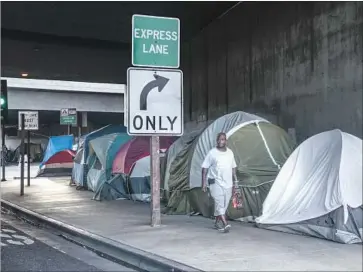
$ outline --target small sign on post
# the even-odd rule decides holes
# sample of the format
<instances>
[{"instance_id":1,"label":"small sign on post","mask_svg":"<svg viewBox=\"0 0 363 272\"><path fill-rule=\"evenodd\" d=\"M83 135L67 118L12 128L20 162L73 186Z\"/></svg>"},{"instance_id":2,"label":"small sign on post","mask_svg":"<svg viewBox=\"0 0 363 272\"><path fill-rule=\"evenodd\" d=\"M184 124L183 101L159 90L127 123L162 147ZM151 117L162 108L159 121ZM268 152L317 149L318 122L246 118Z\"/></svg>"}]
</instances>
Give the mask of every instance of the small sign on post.
<instances>
[{"instance_id":1,"label":"small sign on post","mask_svg":"<svg viewBox=\"0 0 363 272\"><path fill-rule=\"evenodd\" d=\"M21 189L20 196L24 195L24 163L25 153L27 153L27 185L30 186L30 131L33 130L38 130L39 128L39 116L38 111L19 111L19 121L18 119L19 130L21 130L21 155L20 160L21 172L20 176L21 182ZM25 131L27 131L27 150L25 150Z\"/></svg>"},{"instance_id":2,"label":"small sign on post","mask_svg":"<svg viewBox=\"0 0 363 272\"><path fill-rule=\"evenodd\" d=\"M77 110L74 108L65 108L60 110L60 125L68 125L77 126Z\"/></svg>"},{"instance_id":3,"label":"small sign on post","mask_svg":"<svg viewBox=\"0 0 363 272\"><path fill-rule=\"evenodd\" d=\"M22 130L22 120L21 115L24 115L24 130L38 130L39 128L39 118L38 111L19 111L18 116L18 129L21 130Z\"/></svg>"}]
</instances>

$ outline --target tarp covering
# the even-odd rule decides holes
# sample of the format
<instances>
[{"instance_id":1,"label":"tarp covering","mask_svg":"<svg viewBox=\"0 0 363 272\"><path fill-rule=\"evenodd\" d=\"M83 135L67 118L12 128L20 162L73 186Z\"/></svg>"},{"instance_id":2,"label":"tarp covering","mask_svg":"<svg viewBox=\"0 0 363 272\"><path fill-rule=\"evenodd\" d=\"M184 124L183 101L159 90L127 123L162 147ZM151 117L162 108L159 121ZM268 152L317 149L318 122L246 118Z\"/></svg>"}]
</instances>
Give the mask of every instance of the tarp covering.
<instances>
[{"instance_id":1,"label":"tarp covering","mask_svg":"<svg viewBox=\"0 0 363 272\"><path fill-rule=\"evenodd\" d=\"M227 133L234 128L239 125L257 121L262 121L269 122L264 119L258 116L240 111L232 113L223 116L219 118L209 125L198 138L197 141L190 166L190 175L189 180L190 184L190 188L201 187L201 166L207 154L216 144L216 137L219 132L223 132Z\"/></svg>"},{"instance_id":2,"label":"tarp covering","mask_svg":"<svg viewBox=\"0 0 363 272\"><path fill-rule=\"evenodd\" d=\"M185 149L189 147L190 143L194 141L202 132L205 128L201 129L200 129L186 133L175 141L169 148L166 155L167 157L165 161L164 178L164 180L169 180L171 164L174 162L176 157L179 156L180 152ZM169 183L165 181L164 186L164 190L169 190Z\"/></svg>"},{"instance_id":3,"label":"tarp covering","mask_svg":"<svg viewBox=\"0 0 363 272\"><path fill-rule=\"evenodd\" d=\"M66 150L70 150L72 149L73 141L74 139L72 135L67 135L65 136L53 136L49 138L49 141L42 161L39 167L41 168L42 165L46 162L55 154L61 151Z\"/></svg>"},{"instance_id":4,"label":"tarp covering","mask_svg":"<svg viewBox=\"0 0 363 272\"><path fill-rule=\"evenodd\" d=\"M201 164L208 151L216 145L216 137L219 132L227 132L228 147L234 152L237 164L237 173L243 193L244 201L244 210L236 210L229 207L227 212L230 218L235 219L255 218L261 214L263 202L280 168L293 150L293 144L287 133L280 128L257 116L241 112L236 112L219 118L209 126L199 135L191 135L184 142L184 146L170 163L169 178L164 181L168 183L169 196L166 213L179 213L197 212L209 217L213 214L213 204L209 195L201 191Z\"/></svg>"},{"instance_id":5,"label":"tarp covering","mask_svg":"<svg viewBox=\"0 0 363 272\"><path fill-rule=\"evenodd\" d=\"M362 241L362 140L354 136L336 129L318 134L304 141L292 154L282 168L263 205L263 214L255 220L261 227L274 225L274 229L285 231L299 228L298 232L313 236L324 237L338 242L351 243L348 241L357 241L358 236ZM317 218L333 218L333 223L323 227L317 224ZM338 233L345 233L345 238L338 238ZM354 217L349 220L349 216Z\"/></svg>"},{"instance_id":6,"label":"tarp covering","mask_svg":"<svg viewBox=\"0 0 363 272\"><path fill-rule=\"evenodd\" d=\"M93 199L96 200L107 200L126 199L130 199L130 195L129 191L127 187L127 181L126 183L127 178L125 175L121 174L117 174L113 176L112 175L111 179L105 181L105 183L96 191L94 196Z\"/></svg>"},{"instance_id":7,"label":"tarp covering","mask_svg":"<svg viewBox=\"0 0 363 272\"><path fill-rule=\"evenodd\" d=\"M73 159L75 155L75 152L71 150L64 150L57 153L52 156L45 162L43 164L40 168L37 175L38 177L53 176L70 176L72 172L73 164Z\"/></svg>"},{"instance_id":8,"label":"tarp covering","mask_svg":"<svg viewBox=\"0 0 363 272\"><path fill-rule=\"evenodd\" d=\"M189 184L189 175L190 163L197 137L198 137L203 130L199 130L188 133L186 133L171 146L167 152L166 163L164 178L164 190L162 195L164 199L163 199L167 204L164 212L171 214L183 214L190 213L192 210L190 206L188 195L190 189ZM199 200L202 200L202 194Z\"/></svg>"},{"instance_id":9,"label":"tarp covering","mask_svg":"<svg viewBox=\"0 0 363 272\"><path fill-rule=\"evenodd\" d=\"M72 179L75 184L79 186L87 186L87 179L86 181L87 176L88 168L86 164L88 158L89 152L89 143L91 140L101 136L116 133L126 133L127 127L120 125L109 125L104 127L85 135L83 135L80 139L77 154L74 163L72 174Z\"/></svg>"},{"instance_id":10,"label":"tarp covering","mask_svg":"<svg viewBox=\"0 0 363 272\"><path fill-rule=\"evenodd\" d=\"M96 193L100 190L107 180L111 179L112 164L117 152L121 146L131 139L131 137L125 133L114 133L99 137L94 139L89 142L90 148L89 157L87 163L89 170L87 176L87 185L88 189ZM101 198L103 197L101 194Z\"/></svg>"},{"instance_id":11,"label":"tarp covering","mask_svg":"<svg viewBox=\"0 0 363 272\"><path fill-rule=\"evenodd\" d=\"M150 155L150 137L139 136L133 138L133 139L121 147L116 156L113 162L112 173L117 174L124 174L129 175L133 166L137 160ZM160 137L160 149L168 149L173 142L178 138L174 137Z\"/></svg>"}]
</instances>

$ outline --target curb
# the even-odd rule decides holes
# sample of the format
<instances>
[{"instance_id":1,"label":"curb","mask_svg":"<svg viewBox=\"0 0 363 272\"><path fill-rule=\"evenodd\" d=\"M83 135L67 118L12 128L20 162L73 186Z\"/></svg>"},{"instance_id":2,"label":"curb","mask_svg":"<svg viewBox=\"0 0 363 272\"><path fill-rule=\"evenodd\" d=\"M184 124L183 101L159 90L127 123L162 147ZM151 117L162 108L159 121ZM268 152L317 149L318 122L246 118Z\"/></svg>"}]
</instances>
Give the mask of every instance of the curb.
<instances>
[{"instance_id":1,"label":"curb","mask_svg":"<svg viewBox=\"0 0 363 272\"><path fill-rule=\"evenodd\" d=\"M70 238L64 237L68 240L76 240L74 242L90 249L101 255L110 258L115 261L124 265L140 271L155 271L192 272L203 271L193 267L177 262L143 250L112 240L73 226L54 219L37 213L5 200L1 199L1 207L21 217L40 224L50 227L74 237Z\"/></svg>"}]
</instances>

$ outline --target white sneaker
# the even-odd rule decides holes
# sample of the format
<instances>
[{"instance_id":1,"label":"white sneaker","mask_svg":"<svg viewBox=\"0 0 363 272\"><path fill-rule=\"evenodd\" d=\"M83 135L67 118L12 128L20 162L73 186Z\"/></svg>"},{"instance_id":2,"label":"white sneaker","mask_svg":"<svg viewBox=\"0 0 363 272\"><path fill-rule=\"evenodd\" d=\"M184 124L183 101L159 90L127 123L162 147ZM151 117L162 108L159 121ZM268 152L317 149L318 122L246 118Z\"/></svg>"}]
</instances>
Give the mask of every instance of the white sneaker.
<instances>
[{"instance_id":1,"label":"white sneaker","mask_svg":"<svg viewBox=\"0 0 363 272\"><path fill-rule=\"evenodd\" d=\"M226 233L230 231L231 226L228 224L224 227L224 232Z\"/></svg>"}]
</instances>

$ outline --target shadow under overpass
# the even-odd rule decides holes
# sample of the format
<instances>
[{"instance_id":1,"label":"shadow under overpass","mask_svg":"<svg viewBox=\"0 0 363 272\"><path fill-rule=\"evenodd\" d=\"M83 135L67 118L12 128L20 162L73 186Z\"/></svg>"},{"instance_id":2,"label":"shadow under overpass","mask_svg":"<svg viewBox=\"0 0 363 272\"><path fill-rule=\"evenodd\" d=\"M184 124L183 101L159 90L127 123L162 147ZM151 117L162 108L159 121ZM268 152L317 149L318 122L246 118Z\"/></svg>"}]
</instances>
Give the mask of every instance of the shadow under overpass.
<instances>
[{"instance_id":1,"label":"shadow under overpass","mask_svg":"<svg viewBox=\"0 0 363 272\"><path fill-rule=\"evenodd\" d=\"M114 124L115 125L124 123L124 113L92 112L87 112L87 126L82 125L82 118L78 118L78 122L82 127L82 134L87 133L110 124ZM38 111L39 115L39 130L38 132L46 136L64 135L68 133L68 127L65 125L60 125L60 111ZM19 110L9 110L8 118L7 131L13 136L13 134L18 134L18 118ZM71 133L78 135L78 127L71 127Z\"/></svg>"}]
</instances>

